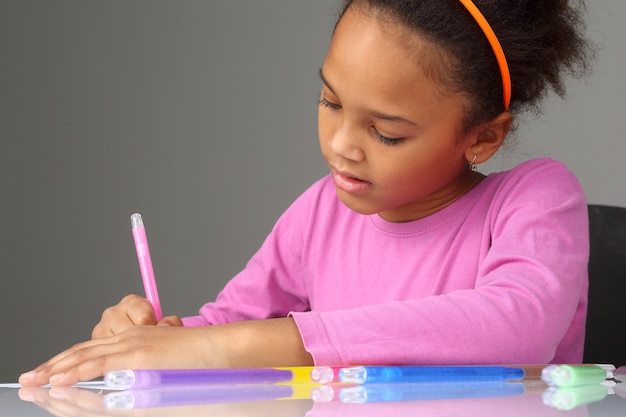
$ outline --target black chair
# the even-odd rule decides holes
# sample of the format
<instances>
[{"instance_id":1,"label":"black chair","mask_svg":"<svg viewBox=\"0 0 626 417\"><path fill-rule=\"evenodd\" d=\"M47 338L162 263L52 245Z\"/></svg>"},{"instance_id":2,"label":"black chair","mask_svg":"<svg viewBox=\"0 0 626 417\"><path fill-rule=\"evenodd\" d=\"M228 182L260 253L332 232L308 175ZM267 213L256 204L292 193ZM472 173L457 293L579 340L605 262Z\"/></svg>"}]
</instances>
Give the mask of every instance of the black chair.
<instances>
[{"instance_id":1,"label":"black chair","mask_svg":"<svg viewBox=\"0 0 626 417\"><path fill-rule=\"evenodd\" d=\"M623 341L626 334L626 208L611 206L590 204L588 207L590 227L590 258L588 266L589 278L588 309L583 362L588 363L609 363L617 366L626 365L626 346Z\"/></svg>"}]
</instances>

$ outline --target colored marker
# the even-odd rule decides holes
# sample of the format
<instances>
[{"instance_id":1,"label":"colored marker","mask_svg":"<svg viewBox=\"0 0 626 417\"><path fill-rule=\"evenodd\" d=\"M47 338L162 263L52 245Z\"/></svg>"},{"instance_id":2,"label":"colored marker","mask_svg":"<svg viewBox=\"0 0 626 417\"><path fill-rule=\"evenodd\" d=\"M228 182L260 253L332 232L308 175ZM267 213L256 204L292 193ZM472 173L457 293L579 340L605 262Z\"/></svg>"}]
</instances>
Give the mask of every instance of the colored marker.
<instances>
[{"instance_id":1,"label":"colored marker","mask_svg":"<svg viewBox=\"0 0 626 417\"><path fill-rule=\"evenodd\" d=\"M157 322L161 320L163 316L151 260L150 253L142 217L139 213L135 213L131 217L132 232L136 249L141 274L146 297L152 305Z\"/></svg>"},{"instance_id":2,"label":"colored marker","mask_svg":"<svg viewBox=\"0 0 626 417\"><path fill-rule=\"evenodd\" d=\"M334 369L330 367L279 367L275 368L237 368L215 369L176 369L154 370L121 370L107 372L104 379L105 385L112 389L139 389L177 387L203 385L213 385L264 384L314 382L320 384L336 382Z\"/></svg>"},{"instance_id":3,"label":"colored marker","mask_svg":"<svg viewBox=\"0 0 626 417\"><path fill-rule=\"evenodd\" d=\"M613 378L613 372L616 368L612 365L548 365L542 372L542 381L551 386L556 386L562 388L583 385L598 384L607 379Z\"/></svg>"},{"instance_id":4,"label":"colored marker","mask_svg":"<svg viewBox=\"0 0 626 417\"><path fill-rule=\"evenodd\" d=\"M359 384L374 383L440 382L485 381L499 381L520 380L524 378L525 372L523 368L517 367L491 366L358 366L340 369L338 377L340 382L347 382Z\"/></svg>"}]
</instances>

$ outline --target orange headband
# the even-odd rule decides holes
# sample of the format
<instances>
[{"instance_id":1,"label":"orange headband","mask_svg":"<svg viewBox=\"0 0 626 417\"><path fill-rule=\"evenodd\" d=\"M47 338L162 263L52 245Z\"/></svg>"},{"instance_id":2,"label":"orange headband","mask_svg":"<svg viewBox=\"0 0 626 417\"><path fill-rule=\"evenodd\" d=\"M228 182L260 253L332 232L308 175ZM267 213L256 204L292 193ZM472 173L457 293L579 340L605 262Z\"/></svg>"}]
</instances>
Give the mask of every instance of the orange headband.
<instances>
[{"instance_id":1,"label":"orange headband","mask_svg":"<svg viewBox=\"0 0 626 417\"><path fill-rule=\"evenodd\" d=\"M482 29L488 40L494 52L500 69L503 87L503 98L505 110L508 110L510 104L511 94L511 81L509 69L505 55L502 47L493 30L483 15L471 0L460 0L460 1L472 15Z\"/></svg>"}]
</instances>

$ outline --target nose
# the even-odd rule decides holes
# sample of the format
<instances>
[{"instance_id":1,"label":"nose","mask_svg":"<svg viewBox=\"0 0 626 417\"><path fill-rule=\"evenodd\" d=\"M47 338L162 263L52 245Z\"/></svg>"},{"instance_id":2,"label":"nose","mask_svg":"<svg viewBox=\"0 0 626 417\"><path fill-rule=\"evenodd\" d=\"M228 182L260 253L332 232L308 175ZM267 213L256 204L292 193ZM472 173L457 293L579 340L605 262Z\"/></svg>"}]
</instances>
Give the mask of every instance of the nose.
<instances>
[{"instance_id":1,"label":"nose","mask_svg":"<svg viewBox=\"0 0 626 417\"><path fill-rule=\"evenodd\" d=\"M350 127L347 123L342 123L328 139L328 145L330 150L337 156L357 162L362 162L365 158L365 153L358 138L357 133L354 128Z\"/></svg>"}]
</instances>

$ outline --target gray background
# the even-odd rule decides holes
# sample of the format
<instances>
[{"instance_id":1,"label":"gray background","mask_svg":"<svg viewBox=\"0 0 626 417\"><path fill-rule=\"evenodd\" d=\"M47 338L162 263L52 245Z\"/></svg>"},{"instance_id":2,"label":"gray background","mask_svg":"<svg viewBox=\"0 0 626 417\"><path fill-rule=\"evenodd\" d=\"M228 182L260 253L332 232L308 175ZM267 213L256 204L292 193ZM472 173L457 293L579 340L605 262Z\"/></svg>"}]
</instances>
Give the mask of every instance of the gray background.
<instances>
[{"instance_id":1,"label":"gray background","mask_svg":"<svg viewBox=\"0 0 626 417\"><path fill-rule=\"evenodd\" d=\"M9 382L62 349L89 336L103 309L130 292L143 293L131 235L129 216L138 210L145 220L164 313L184 316L194 314L200 305L213 299L217 291L239 270L258 247L278 216L309 184L327 172L316 143L316 100L320 85L317 74L329 40L337 2L333 0L196 1L142 0L75 1L0 0L0 319L0 382ZM621 0L590 0L590 36L602 45L592 78L572 84L567 101L548 100L545 115L522 122L515 146L481 168L482 172L504 169L530 157L548 155L564 161L580 179L591 203L626 205L626 100L626 28L626 3Z\"/></svg>"}]
</instances>

